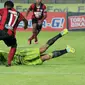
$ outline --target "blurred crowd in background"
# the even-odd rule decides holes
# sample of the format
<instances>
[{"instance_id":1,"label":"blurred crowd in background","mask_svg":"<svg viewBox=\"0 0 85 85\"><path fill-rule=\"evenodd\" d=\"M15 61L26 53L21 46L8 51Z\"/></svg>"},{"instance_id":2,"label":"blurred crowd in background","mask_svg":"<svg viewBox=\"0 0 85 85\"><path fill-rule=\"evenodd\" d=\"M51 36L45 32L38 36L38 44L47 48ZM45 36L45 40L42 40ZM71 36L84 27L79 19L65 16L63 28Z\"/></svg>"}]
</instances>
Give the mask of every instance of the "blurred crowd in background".
<instances>
[{"instance_id":1,"label":"blurred crowd in background","mask_svg":"<svg viewBox=\"0 0 85 85\"><path fill-rule=\"evenodd\" d=\"M46 4L75 4L80 3L84 4L85 2L85 0L44 0L42 1ZM16 3L31 3L35 2L35 0L10 0ZM0 0L0 3L3 3L8 0Z\"/></svg>"}]
</instances>

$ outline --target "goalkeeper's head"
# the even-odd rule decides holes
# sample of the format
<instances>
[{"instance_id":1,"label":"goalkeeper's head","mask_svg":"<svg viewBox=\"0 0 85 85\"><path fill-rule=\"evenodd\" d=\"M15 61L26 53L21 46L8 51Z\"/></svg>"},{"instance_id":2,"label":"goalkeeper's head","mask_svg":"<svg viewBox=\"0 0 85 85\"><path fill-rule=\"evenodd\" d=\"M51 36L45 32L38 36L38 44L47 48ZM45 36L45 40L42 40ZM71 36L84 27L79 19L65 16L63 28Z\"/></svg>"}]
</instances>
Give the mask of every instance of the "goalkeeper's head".
<instances>
[{"instance_id":1,"label":"goalkeeper's head","mask_svg":"<svg viewBox=\"0 0 85 85\"><path fill-rule=\"evenodd\" d=\"M7 1L4 3L4 7L7 8L13 8L14 7L14 3L11 1Z\"/></svg>"}]
</instances>

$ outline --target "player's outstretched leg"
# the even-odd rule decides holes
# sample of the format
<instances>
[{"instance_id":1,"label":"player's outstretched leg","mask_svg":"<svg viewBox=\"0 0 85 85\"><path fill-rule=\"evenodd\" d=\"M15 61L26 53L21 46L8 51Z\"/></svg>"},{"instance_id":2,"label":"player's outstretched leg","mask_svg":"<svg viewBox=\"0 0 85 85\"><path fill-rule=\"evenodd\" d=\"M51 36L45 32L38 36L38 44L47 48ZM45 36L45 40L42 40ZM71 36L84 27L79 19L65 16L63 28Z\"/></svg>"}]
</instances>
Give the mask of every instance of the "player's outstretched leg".
<instances>
[{"instance_id":1,"label":"player's outstretched leg","mask_svg":"<svg viewBox=\"0 0 85 85\"><path fill-rule=\"evenodd\" d=\"M57 51L58 50L53 51L52 53L46 54L45 54L39 58L34 60L31 62L27 62L26 65L39 65L43 63L45 61L50 59L59 57L60 56L70 52L70 53L74 53L75 51L75 49L69 46L67 46L66 49Z\"/></svg>"},{"instance_id":2,"label":"player's outstretched leg","mask_svg":"<svg viewBox=\"0 0 85 85\"><path fill-rule=\"evenodd\" d=\"M65 29L62 31L56 36L47 41L47 43L45 43L49 46L48 47L52 45L53 43L54 45L54 42L69 32L67 31L69 30Z\"/></svg>"},{"instance_id":3,"label":"player's outstretched leg","mask_svg":"<svg viewBox=\"0 0 85 85\"><path fill-rule=\"evenodd\" d=\"M67 46L66 49L57 51L58 50L56 50L51 53L47 54L43 56L41 56L41 58L42 62L43 62L50 59L58 57L65 54L71 52L69 53L74 53L75 51L75 49L69 46Z\"/></svg>"},{"instance_id":4,"label":"player's outstretched leg","mask_svg":"<svg viewBox=\"0 0 85 85\"><path fill-rule=\"evenodd\" d=\"M40 48L40 53L42 53L46 51L51 45L55 43L55 41L56 41L63 36L69 32L67 31L69 30L65 29L64 30L59 33L59 34L52 38L47 41L47 43Z\"/></svg>"}]
</instances>

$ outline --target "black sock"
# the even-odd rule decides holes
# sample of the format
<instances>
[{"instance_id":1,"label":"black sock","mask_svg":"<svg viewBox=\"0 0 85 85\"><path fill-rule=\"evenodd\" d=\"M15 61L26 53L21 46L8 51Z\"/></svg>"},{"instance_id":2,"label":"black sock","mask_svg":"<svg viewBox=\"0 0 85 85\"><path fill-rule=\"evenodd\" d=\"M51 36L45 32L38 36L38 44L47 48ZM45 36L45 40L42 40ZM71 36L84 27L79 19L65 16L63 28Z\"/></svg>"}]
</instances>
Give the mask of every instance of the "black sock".
<instances>
[{"instance_id":1,"label":"black sock","mask_svg":"<svg viewBox=\"0 0 85 85\"><path fill-rule=\"evenodd\" d=\"M56 51L51 52L53 53L52 59L53 58L58 57L62 55L67 53L67 50L65 48L64 50Z\"/></svg>"},{"instance_id":2,"label":"black sock","mask_svg":"<svg viewBox=\"0 0 85 85\"><path fill-rule=\"evenodd\" d=\"M54 37L49 40L48 40L46 44L48 45L48 48L50 46L57 40L61 37L63 36L59 33L58 35Z\"/></svg>"}]
</instances>

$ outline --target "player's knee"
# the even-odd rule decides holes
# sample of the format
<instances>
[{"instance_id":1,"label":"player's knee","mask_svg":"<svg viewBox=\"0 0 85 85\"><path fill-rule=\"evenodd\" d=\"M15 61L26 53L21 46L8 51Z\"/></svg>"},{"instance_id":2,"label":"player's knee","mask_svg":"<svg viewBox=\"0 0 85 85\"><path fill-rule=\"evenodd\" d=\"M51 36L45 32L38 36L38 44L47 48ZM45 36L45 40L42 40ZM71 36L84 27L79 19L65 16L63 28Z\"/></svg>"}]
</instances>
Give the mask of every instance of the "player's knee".
<instances>
[{"instance_id":1,"label":"player's knee","mask_svg":"<svg viewBox=\"0 0 85 85\"><path fill-rule=\"evenodd\" d=\"M41 53L45 52L48 48L48 45L46 44L44 45L40 48L40 53Z\"/></svg>"},{"instance_id":2,"label":"player's knee","mask_svg":"<svg viewBox=\"0 0 85 85\"><path fill-rule=\"evenodd\" d=\"M33 29L33 33L37 33L37 30L35 29Z\"/></svg>"},{"instance_id":3,"label":"player's knee","mask_svg":"<svg viewBox=\"0 0 85 85\"><path fill-rule=\"evenodd\" d=\"M46 50L46 48L40 48L40 53L44 53Z\"/></svg>"},{"instance_id":4,"label":"player's knee","mask_svg":"<svg viewBox=\"0 0 85 85\"><path fill-rule=\"evenodd\" d=\"M44 61L51 59L52 58L48 55L45 55L41 57L41 60Z\"/></svg>"},{"instance_id":5,"label":"player's knee","mask_svg":"<svg viewBox=\"0 0 85 85\"><path fill-rule=\"evenodd\" d=\"M14 48L17 48L17 44L13 45L10 47Z\"/></svg>"}]
</instances>

